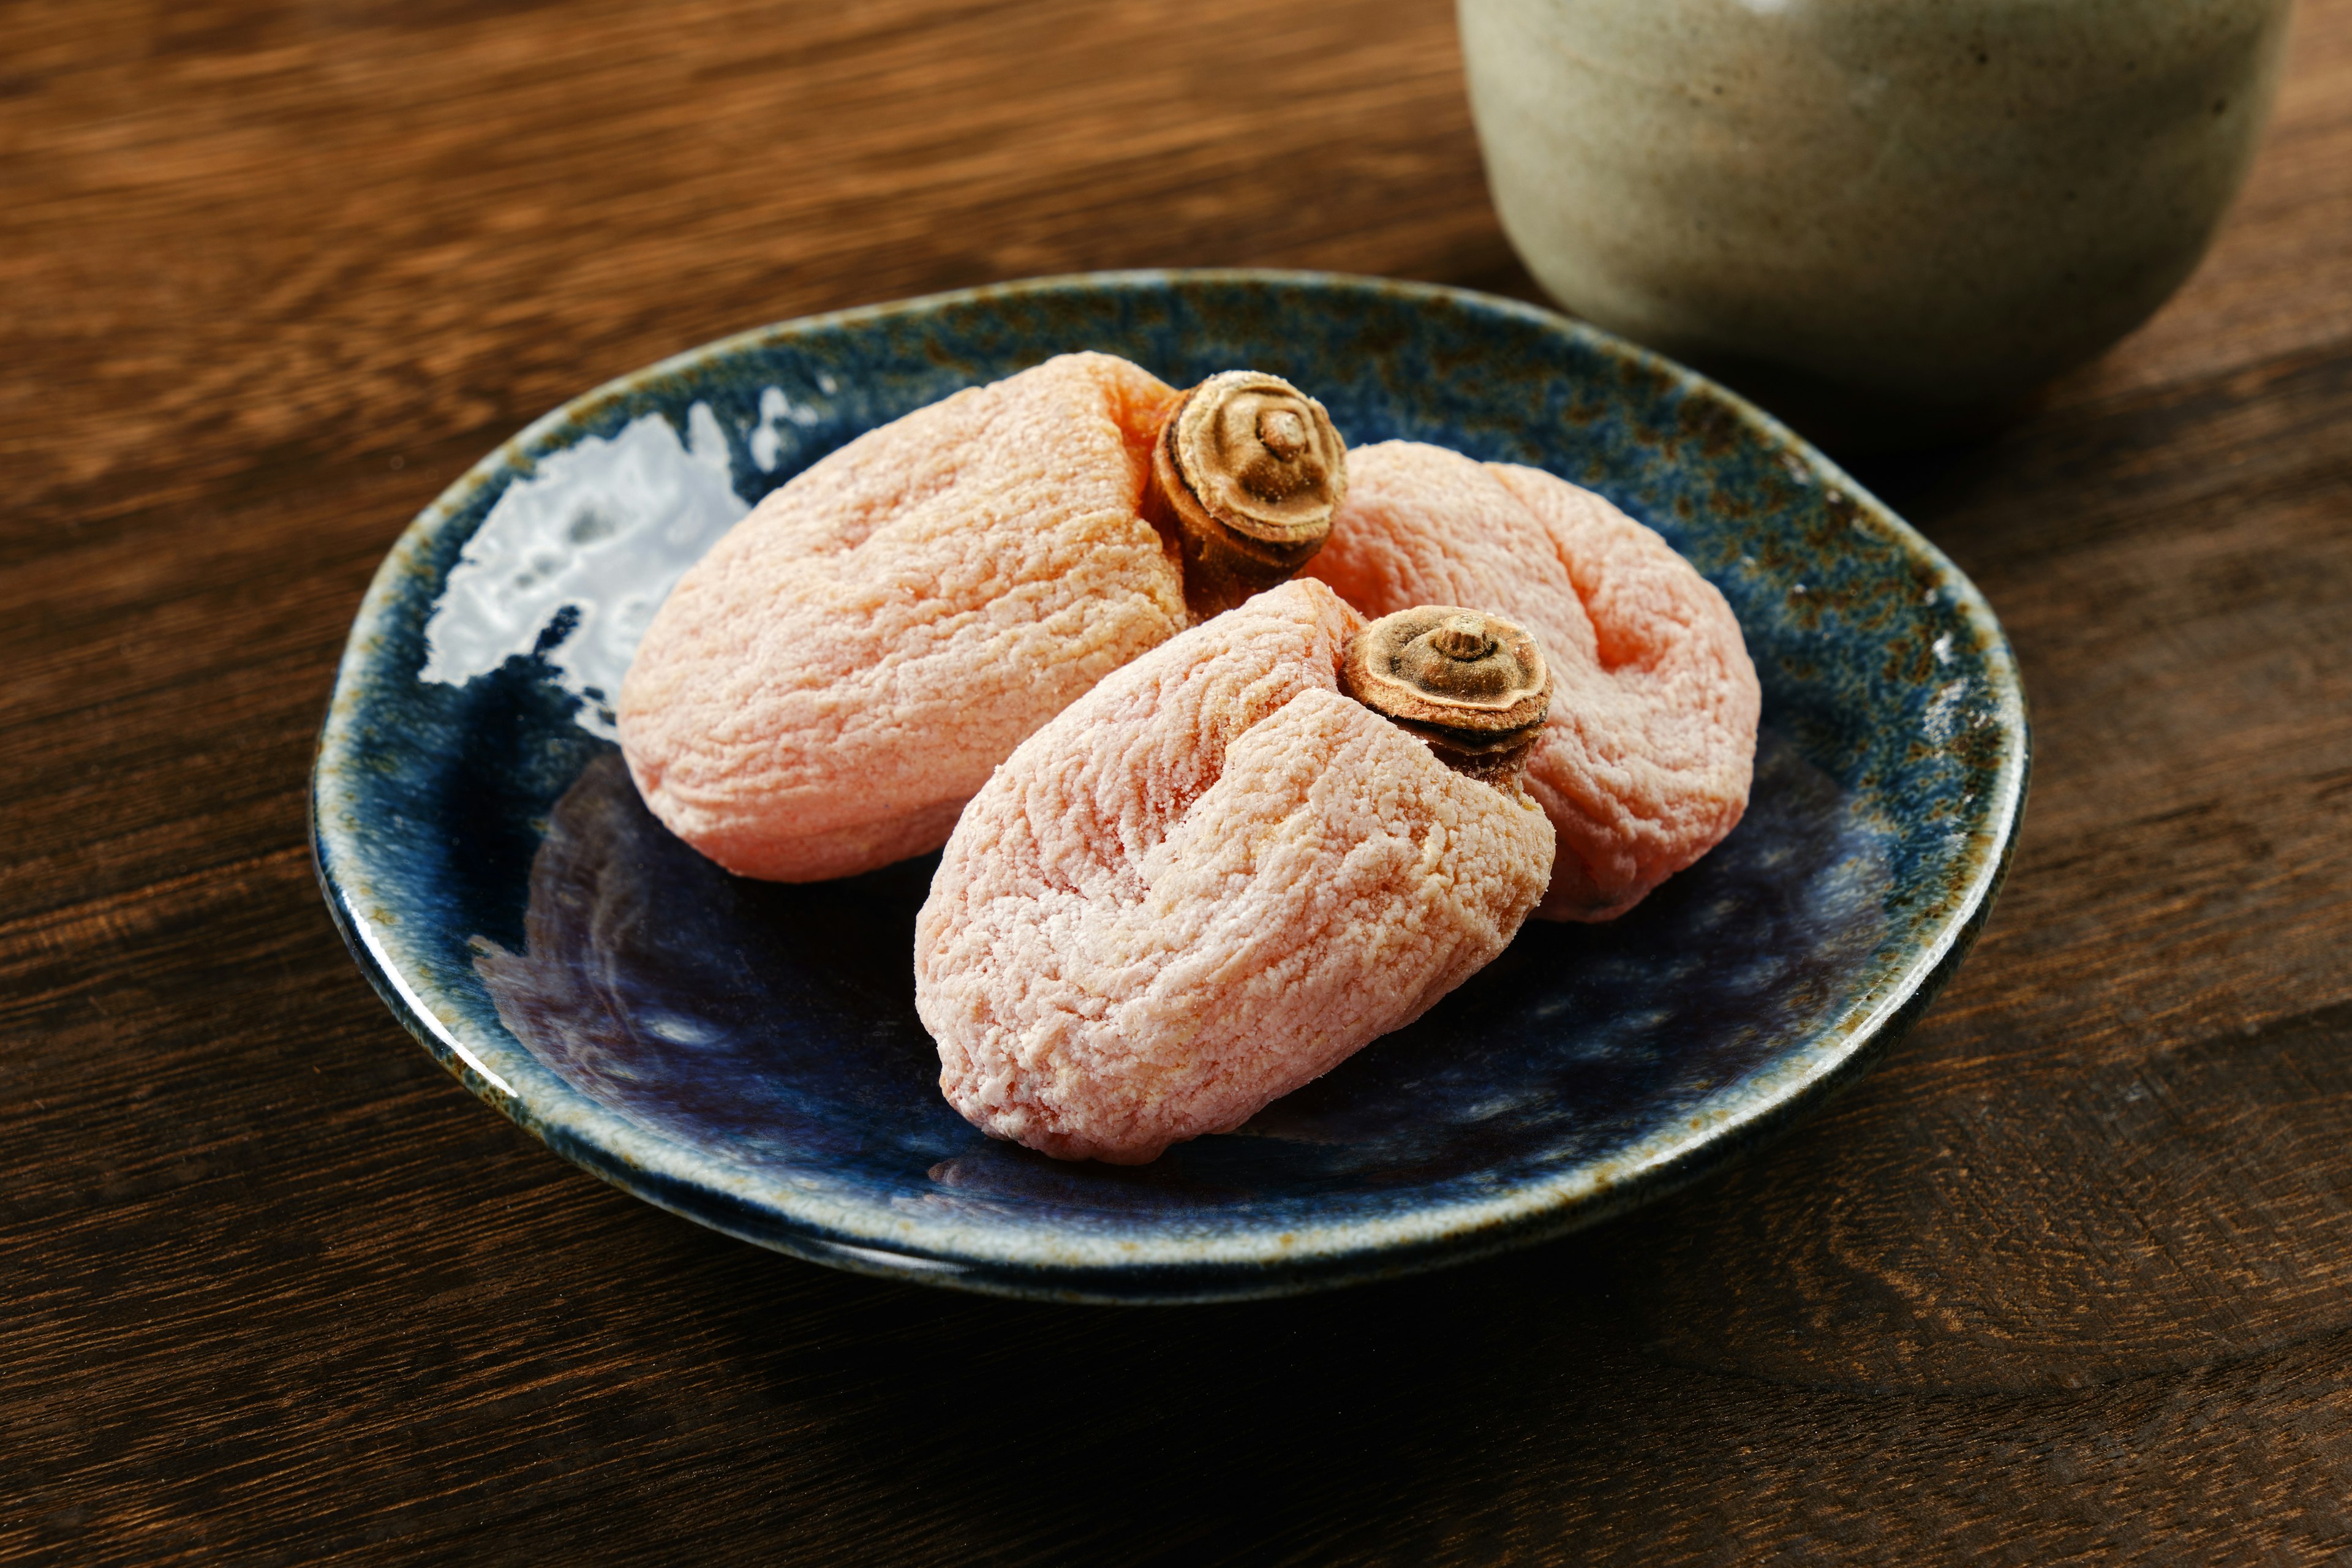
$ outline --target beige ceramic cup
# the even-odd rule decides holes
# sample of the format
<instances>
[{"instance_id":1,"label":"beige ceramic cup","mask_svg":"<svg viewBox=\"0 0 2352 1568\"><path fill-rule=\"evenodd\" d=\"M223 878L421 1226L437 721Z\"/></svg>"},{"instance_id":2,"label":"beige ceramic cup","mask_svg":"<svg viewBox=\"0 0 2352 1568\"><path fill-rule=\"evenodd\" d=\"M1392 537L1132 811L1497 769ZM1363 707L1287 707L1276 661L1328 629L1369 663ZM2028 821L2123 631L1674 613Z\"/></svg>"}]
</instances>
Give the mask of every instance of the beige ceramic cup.
<instances>
[{"instance_id":1,"label":"beige ceramic cup","mask_svg":"<svg viewBox=\"0 0 2352 1568\"><path fill-rule=\"evenodd\" d=\"M2291 0L1458 0L1472 104L1495 199L1509 238L1542 286L1579 315L1713 371L1812 432L1846 446L1917 445L1978 427L2037 383L2093 357L2149 315L2193 270L2245 173L2273 94Z\"/></svg>"}]
</instances>

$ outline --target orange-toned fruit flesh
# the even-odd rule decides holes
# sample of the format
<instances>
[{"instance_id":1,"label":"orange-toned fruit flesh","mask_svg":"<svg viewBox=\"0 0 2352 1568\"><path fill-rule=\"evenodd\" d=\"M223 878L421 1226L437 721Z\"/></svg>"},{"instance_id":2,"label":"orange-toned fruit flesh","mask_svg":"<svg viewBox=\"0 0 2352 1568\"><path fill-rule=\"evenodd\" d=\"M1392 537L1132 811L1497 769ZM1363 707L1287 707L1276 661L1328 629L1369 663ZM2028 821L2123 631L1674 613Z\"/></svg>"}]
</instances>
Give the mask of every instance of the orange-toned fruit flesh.
<instances>
[{"instance_id":1,"label":"orange-toned fruit flesh","mask_svg":"<svg viewBox=\"0 0 2352 1568\"><path fill-rule=\"evenodd\" d=\"M1369 617L1422 604L1454 604L1503 616L1526 626L1538 640L1557 680L1548 720L1528 763L1526 784L1558 829L1559 853L1538 915L1557 921L1613 919L1720 841L1742 817L1751 780L1761 693L1737 621L1721 594L1658 536L1596 494L1532 468L1478 462L1444 447L1392 441L1351 451L1349 492L1325 546L1306 569Z\"/></svg>"},{"instance_id":2,"label":"orange-toned fruit flesh","mask_svg":"<svg viewBox=\"0 0 2352 1568\"><path fill-rule=\"evenodd\" d=\"M1061 1158L1141 1163L1177 1142L1236 1127L1266 1103L1327 1071L1370 1040L1406 1025L1502 952L1537 903L1550 871L1553 833L1541 810L1517 785L1486 784L1445 768L1424 743L1339 691L1339 659L1360 620L1322 584L1294 580L1193 628L1114 674L1021 746L970 805L949 843L916 929L917 1009L940 1049L942 1092L976 1126Z\"/></svg>"},{"instance_id":3,"label":"orange-toned fruit flesh","mask_svg":"<svg viewBox=\"0 0 2352 1568\"><path fill-rule=\"evenodd\" d=\"M650 626L620 692L618 724L629 769L649 806L670 829L722 866L745 876L799 882L849 875L939 847L968 799L1024 739L1104 677L1188 626L1180 565L1142 511L1153 434L1177 393L1139 367L1108 355L1063 355L990 386L963 391L850 442L771 494L680 581Z\"/></svg>"}]
</instances>

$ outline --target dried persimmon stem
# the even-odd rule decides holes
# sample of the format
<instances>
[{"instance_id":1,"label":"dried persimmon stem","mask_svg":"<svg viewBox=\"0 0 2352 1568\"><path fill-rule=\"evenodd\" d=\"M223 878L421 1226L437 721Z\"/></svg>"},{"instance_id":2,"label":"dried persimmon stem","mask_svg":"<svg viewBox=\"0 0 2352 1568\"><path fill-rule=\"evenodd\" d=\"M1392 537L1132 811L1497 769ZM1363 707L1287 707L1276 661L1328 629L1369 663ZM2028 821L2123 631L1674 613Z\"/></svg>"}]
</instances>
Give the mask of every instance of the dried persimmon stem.
<instances>
[{"instance_id":1,"label":"dried persimmon stem","mask_svg":"<svg viewBox=\"0 0 2352 1568\"><path fill-rule=\"evenodd\" d=\"M1189 391L1168 413L1155 438L1147 513L1172 538L1183 566L1188 606L1196 619L1205 619L1292 575L1320 548L1345 490L1345 447L1322 406L1281 378L1256 372L1223 372Z\"/></svg>"}]
</instances>

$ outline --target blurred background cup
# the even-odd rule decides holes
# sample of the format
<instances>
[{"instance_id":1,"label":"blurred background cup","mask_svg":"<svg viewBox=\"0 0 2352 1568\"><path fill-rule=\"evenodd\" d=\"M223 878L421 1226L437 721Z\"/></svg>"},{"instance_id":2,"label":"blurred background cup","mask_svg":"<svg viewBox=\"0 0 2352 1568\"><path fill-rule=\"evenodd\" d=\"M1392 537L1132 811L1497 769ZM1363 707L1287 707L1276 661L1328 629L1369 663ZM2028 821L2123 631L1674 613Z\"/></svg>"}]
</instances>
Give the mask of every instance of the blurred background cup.
<instances>
[{"instance_id":1,"label":"blurred background cup","mask_svg":"<svg viewBox=\"0 0 2352 1568\"><path fill-rule=\"evenodd\" d=\"M1981 431L2036 384L2095 356L2148 316L2194 269L2244 175L2273 95L2292 0L1459 0L1470 96L1494 197L1508 237L1539 284L1575 313L1716 374L1817 437L1850 451L1929 445Z\"/></svg>"}]
</instances>

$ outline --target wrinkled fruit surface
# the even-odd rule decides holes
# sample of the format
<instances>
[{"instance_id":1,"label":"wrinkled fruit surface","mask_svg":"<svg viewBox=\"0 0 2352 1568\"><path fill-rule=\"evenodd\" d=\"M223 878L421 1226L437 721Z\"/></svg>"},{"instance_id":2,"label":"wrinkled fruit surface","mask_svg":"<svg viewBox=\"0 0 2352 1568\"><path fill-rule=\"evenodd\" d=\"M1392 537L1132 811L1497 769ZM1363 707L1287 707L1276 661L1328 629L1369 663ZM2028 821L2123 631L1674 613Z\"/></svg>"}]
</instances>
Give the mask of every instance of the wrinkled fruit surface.
<instances>
[{"instance_id":1,"label":"wrinkled fruit surface","mask_svg":"<svg viewBox=\"0 0 2352 1568\"><path fill-rule=\"evenodd\" d=\"M1693 863L1738 826L1750 786L1761 694L1737 622L1721 595L1657 535L1596 495L1536 468L1479 462L1442 447L1392 441L1351 451L1349 492L1325 546L1306 569L1369 617L1426 603L1455 604L1500 615L1526 626L1542 647L1557 683L1548 719L1527 764L1526 785L1558 830L1558 855L1538 915L1553 920L1601 921L1624 913L1667 877Z\"/></svg>"},{"instance_id":2,"label":"wrinkled fruit surface","mask_svg":"<svg viewBox=\"0 0 2352 1568\"><path fill-rule=\"evenodd\" d=\"M853 441L772 493L681 580L653 622L624 683L617 710L624 752L646 804L671 830L725 868L746 876L798 882L850 875L940 847L964 804L1014 747L1096 682L1188 625L1180 565L1140 511L1157 424L1178 395L1144 370L1109 355L1063 355L992 385L963 391Z\"/></svg>"},{"instance_id":3,"label":"wrinkled fruit surface","mask_svg":"<svg viewBox=\"0 0 2352 1568\"><path fill-rule=\"evenodd\" d=\"M1534 907L1550 874L1554 834L1528 796L1452 773L1421 742L1339 691L1340 654L1361 620L1322 584L1295 580L1183 634L1110 677L1020 747L971 804L949 844L916 930L917 1007L941 1051L943 1092L978 1127L1062 1158L1142 1163L1173 1142L1236 1127L1272 1100L1319 1076L1373 1038L1406 1025L1501 952Z\"/></svg>"}]
</instances>

